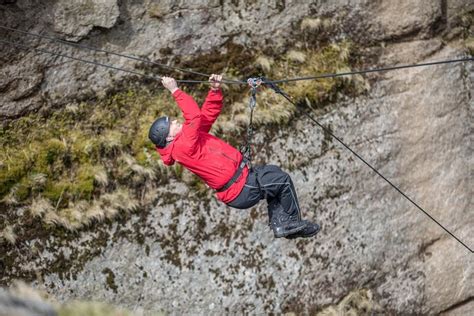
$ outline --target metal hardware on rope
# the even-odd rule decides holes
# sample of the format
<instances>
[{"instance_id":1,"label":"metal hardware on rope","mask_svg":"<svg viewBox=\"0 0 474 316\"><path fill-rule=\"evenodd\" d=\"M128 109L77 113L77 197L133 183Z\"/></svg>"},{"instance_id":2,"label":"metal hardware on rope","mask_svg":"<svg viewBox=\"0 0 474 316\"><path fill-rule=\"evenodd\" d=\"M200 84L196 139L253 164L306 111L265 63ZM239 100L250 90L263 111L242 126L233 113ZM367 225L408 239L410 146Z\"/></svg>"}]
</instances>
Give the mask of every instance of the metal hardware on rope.
<instances>
[{"instance_id":1,"label":"metal hardware on rope","mask_svg":"<svg viewBox=\"0 0 474 316\"><path fill-rule=\"evenodd\" d=\"M249 106L252 111L256 106L256 96L257 88L261 85L262 81L262 79L260 78L249 78L247 81L247 82L251 88L251 94L249 102Z\"/></svg>"},{"instance_id":2,"label":"metal hardware on rope","mask_svg":"<svg viewBox=\"0 0 474 316\"><path fill-rule=\"evenodd\" d=\"M253 134L253 112L256 106L256 97L257 89L263 82L261 78L248 78L247 82L251 88L251 94L249 99L249 103L250 115L249 124L247 130L247 140L246 145L241 148L241 151L244 157L244 158L248 160L248 164L251 169L252 163L251 146Z\"/></svg>"}]
</instances>

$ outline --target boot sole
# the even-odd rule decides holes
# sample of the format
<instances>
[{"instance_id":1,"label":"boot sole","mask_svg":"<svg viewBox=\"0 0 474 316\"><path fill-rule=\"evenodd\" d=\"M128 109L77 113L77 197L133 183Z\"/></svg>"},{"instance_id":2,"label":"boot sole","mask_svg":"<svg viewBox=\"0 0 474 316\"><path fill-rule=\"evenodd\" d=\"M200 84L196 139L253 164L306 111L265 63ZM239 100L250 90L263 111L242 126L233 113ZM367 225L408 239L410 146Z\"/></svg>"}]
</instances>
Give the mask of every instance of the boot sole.
<instances>
[{"instance_id":1,"label":"boot sole","mask_svg":"<svg viewBox=\"0 0 474 316\"><path fill-rule=\"evenodd\" d=\"M312 237L316 235L320 232L321 228L319 226L319 229L312 233L308 234L296 234L298 233L285 237L288 239L305 238L307 238Z\"/></svg>"},{"instance_id":2,"label":"boot sole","mask_svg":"<svg viewBox=\"0 0 474 316\"><path fill-rule=\"evenodd\" d=\"M300 226L302 227L297 227L293 229L284 231L279 233L274 231L274 234L275 238L279 238L286 237L290 235L295 234L299 232L300 232L306 228L306 226Z\"/></svg>"}]
</instances>

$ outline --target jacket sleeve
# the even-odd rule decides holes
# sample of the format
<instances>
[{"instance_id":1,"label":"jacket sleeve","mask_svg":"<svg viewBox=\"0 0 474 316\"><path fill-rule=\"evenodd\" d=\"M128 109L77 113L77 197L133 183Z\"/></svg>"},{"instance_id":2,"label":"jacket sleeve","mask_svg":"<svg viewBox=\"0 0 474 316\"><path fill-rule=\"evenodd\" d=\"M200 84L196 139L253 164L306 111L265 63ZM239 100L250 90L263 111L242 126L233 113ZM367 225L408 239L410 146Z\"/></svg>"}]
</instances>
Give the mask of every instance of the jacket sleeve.
<instances>
[{"instance_id":1,"label":"jacket sleeve","mask_svg":"<svg viewBox=\"0 0 474 316\"><path fill-rule=\"evenodd\" d=\"M215 91L211 89L208 94L202 106L201 111L201 125L200 130L207 133L211 128L214 123L221 112L223 104L223 95L220 89Z\"/></svg>"},{"instance_id":2,"label":"jacket sleeve","mask_svg":"<svg viewBox=\"0 0 474 316\"><path fill-rule=\"evenodd\" d=\"M201 111L198 105L192 97L181 90L177 89L173 94L173 96L183 114L185 121L182 128L182 133L186 140L186 144L189 145L189 149L191 153L194 152L197 142L199 135L199 129L201 125Z\"/></svg>"}]
</instances>

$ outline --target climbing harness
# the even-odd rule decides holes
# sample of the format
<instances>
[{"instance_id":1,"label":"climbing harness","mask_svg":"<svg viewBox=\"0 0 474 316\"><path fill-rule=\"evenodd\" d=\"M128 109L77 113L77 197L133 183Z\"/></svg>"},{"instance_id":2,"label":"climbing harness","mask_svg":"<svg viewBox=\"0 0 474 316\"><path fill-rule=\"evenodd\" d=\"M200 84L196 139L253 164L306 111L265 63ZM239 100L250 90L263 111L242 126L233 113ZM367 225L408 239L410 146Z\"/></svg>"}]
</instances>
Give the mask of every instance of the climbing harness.
<instances>
[{"instance_id":1,"label":"climbing harness","mask_svg":"<svg viewBox=\"0 0 474 316\"><path fill-rule=\"evenodd\" d=\"M379 72L393 70L453 63L474 61L474 57L463 58L446 60L381 68L376 68L339 73L327 74L322 74L313 76L276 80L268 80L264 78L249 78L247 82L236 80L222 80L223 83L234 84L248 84L251 88L251 95L249 101L250 115L249 124L247 130L247 143L241 148L244 158L238 169L242 169L247 163L250 168L252 155L251 150L253 131L253 112L256 106L256 98L257 90L262 84L272 89L278 94L282 95L286 100L296 106L296 103L282 90L276 84L296 81L338 77L359 74ZM340 143L409 201L473 254L474 251L453 234L391 182L329 130L316 120L309 113L303 111L303 114ZM174 67L131 56L126 55L86 46L61 40L56 38L15 29L0 25L0 28L10 31L17 32L27 35L56 42L63 44L118 56L152 64L168 69L209 77L209 75L191 70ZM136 75L155 80L161 80L161 76L156 76L97 62L58 53L22 44L15 43L5 40L0 40L0 43L32 50L51 55L70 59ZM208 83L208 81L196 80L175 80L180 83Z\"/></svg>"}]
</instances>

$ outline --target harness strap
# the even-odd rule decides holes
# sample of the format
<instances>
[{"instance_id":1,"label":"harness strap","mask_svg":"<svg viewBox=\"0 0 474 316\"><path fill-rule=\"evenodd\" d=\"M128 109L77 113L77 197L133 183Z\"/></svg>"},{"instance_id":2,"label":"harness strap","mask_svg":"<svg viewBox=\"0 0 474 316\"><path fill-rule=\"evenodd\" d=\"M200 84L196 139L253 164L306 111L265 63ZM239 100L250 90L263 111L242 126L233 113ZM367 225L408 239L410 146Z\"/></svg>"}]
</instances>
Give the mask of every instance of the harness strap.
<instances>
[{"instance_id":1,"label":"harness strap","mask_svg":"<svg viewBox=\"0 0 474 316\"><path fill-rule=\"evenodd\" d=\"M239 166L232 177L224 186L219 189L215 190L218 192L222 192L227 190L228 189L235 183L242 173L244 167L248 165L249 161L244 157L241 162Z\"/></svg>"}]
</instances>

